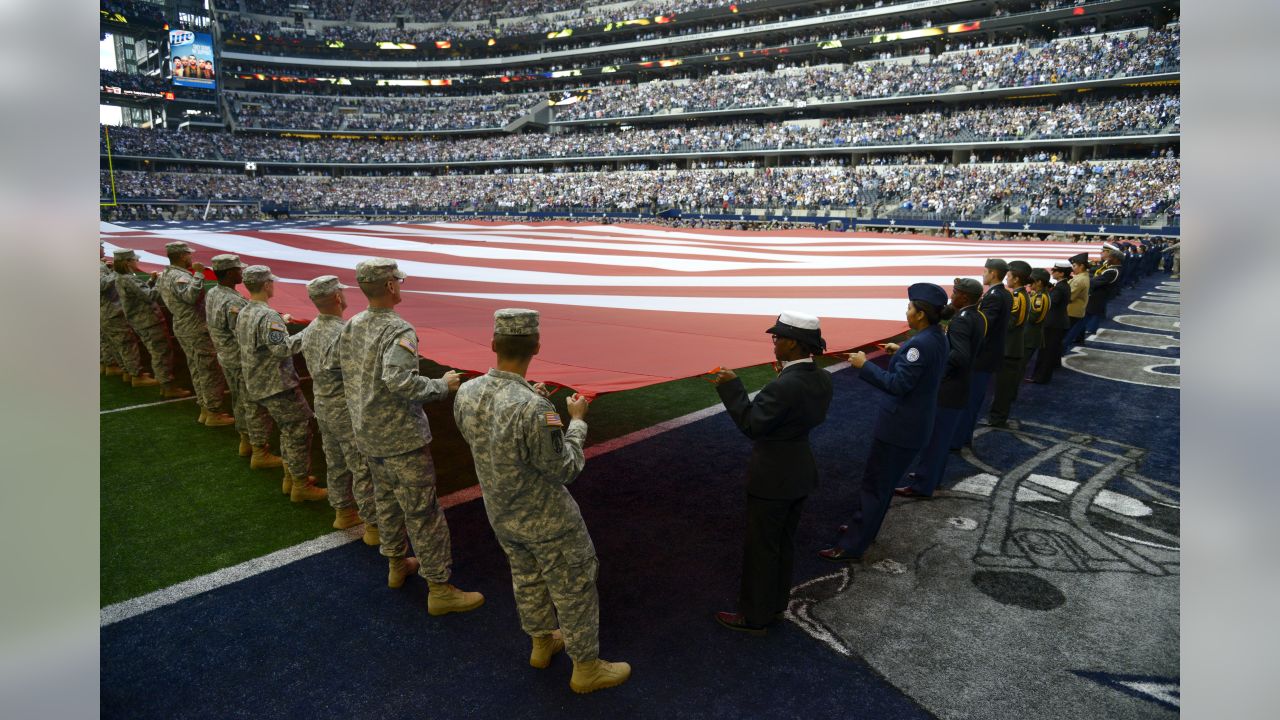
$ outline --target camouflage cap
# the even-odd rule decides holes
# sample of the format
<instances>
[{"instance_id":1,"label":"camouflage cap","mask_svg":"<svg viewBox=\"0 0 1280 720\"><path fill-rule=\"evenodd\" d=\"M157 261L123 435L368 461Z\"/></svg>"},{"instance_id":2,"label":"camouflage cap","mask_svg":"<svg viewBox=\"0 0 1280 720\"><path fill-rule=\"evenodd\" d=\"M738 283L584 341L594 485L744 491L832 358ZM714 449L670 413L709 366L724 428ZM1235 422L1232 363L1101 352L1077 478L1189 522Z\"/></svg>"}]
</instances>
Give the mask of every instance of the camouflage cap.
<instances>
[{"instance_id":1,"label":"camouflage cap","mask_svg":"<svg viewBox=\"0 0 1280 720\"><path fill-rule=\"evenodd\" d=\"M265 282L269 280L279 279L272 274L270 268L264 265L253 265L244 269L242 275L242 281L247 285L257 285Z\"/></svg>"},{"instance_id":2,"label":"camouflage cap","mask_svg":"<svg viewBox=\"0 0 1280 720\"><path fill-rule=\"evenodd\" d=\"M221 254L211 258L211 266L214 271L221 271L236 268L243 268L245 267L236 254Z\"/></svg>"},{"instance_id":3,"label":"camouflage cap","mask_svg":"<svg viewBox=\"0 0 1280 720\"><path fill-rule=\"evenodd\" d=\"M395 260L386 258L371 258L362 261L356 265L356 282L361 283L373 283L382 282L393 278L404 279L407 275L399 269Z\"/></svg>"},{"instance_id":4,"label":"camouflage cap","mask_svg":"<svg viewBox=\"0 0 1280 720\"><path fill-rule=\"evenodd\" d=\"M117 249L113 251L113 258L117 261L122 261L137 260L137 256L134 250L130 249Z\"/></svg>"},{"instance_id":5,"label":"camouflage cap","mask_svg":"<svg viewBox=\"0 0 1280 720\"><path fill-rule=\"evenodd\" d=\"M167 254L188 253L192 253L192 250L185 242L177 241L166 243L165 247Z\"/></svg>"},{"instance_id":6,"label":"camouflage cap","mask_svg":"<svg viewBox=\"0 0 1280 720\"><path fill-rule=\"evenodd\" d=\"M349 287L340 283L339 279L333 275L324 275L311 280L307 285L308 296L312 299L316 299L326 297Z\"/></svg>"},{"instance_id":7,"label":"camouflage cap","mask_svg":"<svg viewBox=\"0 0 1280 720\"><path fill-rule=\"evenodd\" d=\"M500 335L526 336L539 333L539 312L535 310L512 308L496 310L494 317L494 333Z\"/></svg>"}]
</instances>

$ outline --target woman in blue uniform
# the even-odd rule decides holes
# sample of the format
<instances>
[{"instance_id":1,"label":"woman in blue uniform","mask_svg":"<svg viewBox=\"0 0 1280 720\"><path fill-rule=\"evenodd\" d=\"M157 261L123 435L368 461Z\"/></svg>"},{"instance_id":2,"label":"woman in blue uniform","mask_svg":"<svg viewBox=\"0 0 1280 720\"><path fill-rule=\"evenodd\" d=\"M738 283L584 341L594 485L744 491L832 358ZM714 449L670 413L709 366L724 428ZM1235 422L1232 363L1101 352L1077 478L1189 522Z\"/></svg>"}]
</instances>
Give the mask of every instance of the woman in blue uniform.
<instances>
[{"instance_id":1,"label":"woman in blue uniform","mask_svg":"<svg viewBox=\"0 0 1280 720\"><path fill-rule=\"evenodd\" d=\"M842 535L834 546L820 551L818 556L833 562L859 561L877 535L894 494L894 490L931 434L940 384L947 364L948 341L939 324L942 310L948 301L946 292L936 284L918 283L908 288L907 322L916 334L900 346L885 346L893 355L886 370L867 362L863 352L848 354L848 360L861 379L884 393L881 398L870 454L865 464L861 484L854 494L854 507Z\"/></svg>"}]
</instances>

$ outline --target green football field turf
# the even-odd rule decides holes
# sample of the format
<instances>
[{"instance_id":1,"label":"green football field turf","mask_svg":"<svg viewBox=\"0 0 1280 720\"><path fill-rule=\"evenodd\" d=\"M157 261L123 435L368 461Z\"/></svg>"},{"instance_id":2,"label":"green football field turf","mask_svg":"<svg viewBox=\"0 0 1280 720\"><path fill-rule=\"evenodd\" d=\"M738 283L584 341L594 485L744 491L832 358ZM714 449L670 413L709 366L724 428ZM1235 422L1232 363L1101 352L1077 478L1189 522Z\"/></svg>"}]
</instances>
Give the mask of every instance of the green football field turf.
<instances>
[{"instance_id":1,"label":"green football field turf","mask_svg":"<svg viewBox=\"0 0 1280 720\"><path fill-rule=\"evenodd\" d=\"M280 491L282 470L253 471L237 453L238 436L233 427L207 428L195 422L199 410L194 400L184 400L100 415L101 571L100 603L105 606L261 556L331 532L333 512L326 501L293 504ZM701 378L690 378L600 397L590 406L588 445L619 436L719 403L715 389ZM452 421L451 401L426 406L433 433L432 451L436 462L439 492L442 496L476 484L468 449ZM117 377L101 377L101 410L160 402L159 388L130 388ZM775 375L767 364L738 371L749 390L756 390ZM324 462L318 431L312 441L313 475L324 480ZM426 360L421 368L427 377L438 377L445 369ZM563 414L570 391L561 390L552 399ZM309 400L310 387L303 364L298 365Z\"/></svg>"}]
</instances>

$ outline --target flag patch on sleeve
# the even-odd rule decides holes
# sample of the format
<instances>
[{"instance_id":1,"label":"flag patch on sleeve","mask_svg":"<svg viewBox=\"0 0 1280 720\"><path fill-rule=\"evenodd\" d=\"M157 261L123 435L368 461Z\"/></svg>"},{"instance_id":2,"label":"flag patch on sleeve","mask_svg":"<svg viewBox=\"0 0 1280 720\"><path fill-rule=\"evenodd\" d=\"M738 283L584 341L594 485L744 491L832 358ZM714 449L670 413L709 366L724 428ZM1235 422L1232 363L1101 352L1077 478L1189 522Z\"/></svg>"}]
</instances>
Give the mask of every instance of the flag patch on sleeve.
<instances>
[{"instance_id":1,"label":"flag patch on sleeve","mask_svg":"<svg viewBox=\"0 0 1280 720\"><path fill-rule=\"evenodd\" d=\"M547 412L544 414L545 422L547 427L563 427L563 423L557 412Z\"/></svg>"},{"instance_id":2,"label":"flag patch on sleeve","mask_svg":"<svg viewBox=\"0 0 1280 720\"><path fill-rule=\"evenodd\" d=\"M402 338L397 341L397 344L409 351L411 353L416 354L417 350L416 344L408 338Z\"/></svg>"},{"instance_id":3,"label":"flag patch on sleeve","mask_svg":"<svg viewBox=\"0 0 1280 720\"><path fill-rule=\"evenodd\" d=\"M285 324L281 322L271 321L269 327L270 330L285 333L287 333L287 328Z\"/></svg>"}]
</instances>

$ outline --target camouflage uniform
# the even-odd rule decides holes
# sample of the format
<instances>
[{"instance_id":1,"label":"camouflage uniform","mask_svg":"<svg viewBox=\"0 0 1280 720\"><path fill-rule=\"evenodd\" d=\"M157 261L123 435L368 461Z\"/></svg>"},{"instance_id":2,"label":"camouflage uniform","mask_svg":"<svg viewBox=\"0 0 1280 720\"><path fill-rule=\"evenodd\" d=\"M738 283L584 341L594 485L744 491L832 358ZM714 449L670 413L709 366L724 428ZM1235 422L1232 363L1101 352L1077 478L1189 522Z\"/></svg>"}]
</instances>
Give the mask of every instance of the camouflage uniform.
<instances>
[{"instance_id":1,"label":"camouflage uniform","mask_svg":"<svg viewBox=\"0 0 1280 720\"><path fill-rule=\"evenodd\" d=\"M431 433L422 403L446 399L450 393L446 380L428 379L419 374L416 332L391 308L370 308L354 316L342 329L328 368L338 370L345 381L345 393L357 449L367 458L373 478L382 555L392 558L404 557L411 539L420 563L419 574L431 583L447 583L451 572L451 541L448 526L437 498L435 471L430 449Z\"/></svg>"},{"instance_id":2,"label":"camouflage uniform","mask_svg":"<svg viewBox=\"0 0 1280 720\"><path fill-rule=\"evenodd\" d=\"M100 320L104 362L122 367L129 375L136 377L145 372L142 363L139 337L129 326L124 315L115 281L116 273L105 264L100 263Z\"/></svg>"},{"instance_id":3,"label":"camouflage uniform","mask_svg":"<svg viewBox=\"0 0 1280 720\"><path fill-rule=\"evenodd\" d=\"M237 431L247 434L253 447L267 446L271 430L271 418L266 409L249 399L243 376L240 348L235 334L238 316L249 301L232 288L219 285L208 290L206 297L206 316L210 335L230 389Z\"/></svg>"},{"instance_id":4,"label":"camouflage uniform","mask_svg":"<svg viewBox=\"0 0 1280 720\"><path fill-rule=\"evenodd\" d=\"M219 412L222 407L227 385L218 363L205 318L203 279L192 275L191 271L174 265L170 265L161 272L156 285L165 304L172 314L174 334L187 359L197 399L201 407L209 413Z\"/></svg>"},{"instance_id":5,"label":"camouflage uniform","mask_svg":"<svg viewBox=\"0 0 1280 720\"><path fill-rule=\"evenodd\" d=\"M486 510L495 534L510 563L514 594L523 630L535 638L561 628L567 652L576 664L596 660L599 652L599 607L596 583L598 564L594 547L575 500L565 486L576 478L586 464L582 448L587 432L586 421L572 419L566 432L551 402L538 394L522 376L492 369L486 375L461 385L454 403L454 417L466 442L470 445Z\"/></svg>"},{"instance_id":6,"label":"camouflage uniform","mask_svg":"<svg viewBox=\"0 0 1280 720\"><path fill-rule=\"evenodd\" d=\"M173 382L173 361L172 348L162 312L156 303L160 298L159 292L147 282L140 279L132 273L116 274L115 283L124 316L150 354L155 379L164 385ZM116 255L117 263L125 258L119 250ZM131 257L133 251L124 251Z\"/></svg>"},{"instance_id":7,"label":"camouflage uniform","mask_svg":"<svg viewBox=\"0 0 1280 720\"><path fill-rule=\"evenodd\" d=\"M311 372L315 412L320 429L327 467L326 480L329 503L336 509L358 506L359 515L367 522L376 524L377 517L372 479L368 463L356 447L350 412L347 407L342 373L332 360L339 336L346 323L340 316L320 314L302 333L301 351Z\"/></svg>"},{"instance_id":8,"label":"camouflage uniform","mask_svg":"<svg viewBox=\"0 0 1280 720\"><path fill-rule=\"evenodd\" d=\"M300 350L301 333L290 336L282 316L262 301L250 300L240 312L235 327L236 338L241 352L242 371L248 399L266 409L278 425L281 433L280 446L285 468L296 479L303 480L309 476L311 425L312 412L299 386L299 379L291 357Z\"/></svg>"}]
</instances>

